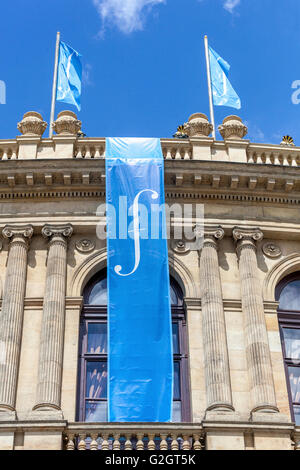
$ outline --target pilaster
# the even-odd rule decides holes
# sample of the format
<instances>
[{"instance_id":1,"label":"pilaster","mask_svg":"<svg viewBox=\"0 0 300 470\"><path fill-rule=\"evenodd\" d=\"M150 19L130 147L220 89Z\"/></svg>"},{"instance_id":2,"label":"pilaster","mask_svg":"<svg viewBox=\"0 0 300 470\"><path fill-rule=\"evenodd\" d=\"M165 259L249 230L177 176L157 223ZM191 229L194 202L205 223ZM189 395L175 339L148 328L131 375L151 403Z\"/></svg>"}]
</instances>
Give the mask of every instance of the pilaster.
<instances>
[{"instance_id":1,"label":"pilaster","mask_svg":"<svg viewBox=\"0 0 300 470\"><path fill-rule=\"evenodd\" d=\"M15 419L16 415L15 411L16 391L19 366L24 306L24 300L26 283L27 263L27 254L30 240L33 234L33 228L30 224L25 226L7 226L3 229L2 233L4 237L10 240L7 268L4 288L2 306L0 317L0 340L1 348L0 369L0 420Z\"/></svg>"},{"instance_id":2,"label":"pilaster","mask_svg":"<svg viewBox=\"0 0 300 470\"><path fill-rule=\"evenodd\" d=\"M203 333L204 355L208 411L233 411L229 363L222 293L218 256L218 241L224 237L224 230L220 227L215 228L205 229L203 246L200 257L200 282L201 294Z\"/></svg>"},{"instance_id":3,"label":"pilaster","mask_svg":"<svg viewBox=\"0 0 300 470\"><path fill-rule=\"evenodd\" d=\"M256 242L263 240L263 234L259 228L235 228L233 231L233 237L237 244L237 252L239 259L239 264L242 300L242 307L244 315L245 329L246 353L249 378L251 391L252 407L252 417L257 419L253 413L276 413L279 411L277 407L268 339L264 313L264 308L261 285L259 281L256 251Z\"/></svg>"},{"instance_id":4,"label":"pilaster","mask_svg":"<svg viewBox=\"0 0 300 470\"><path fill-rule=\"evenodd\" d=\"M66 275L67 251L67 242L73 231L72 225L45 225L42 230L42 235L49 239L49 246L44 300L43 307L43 315L40 345L39 367L36 404L34 408L36 417L46 418L57 417L62 418L61 405L61 391L62 375L65 309Z\"/></svg>"}]
</instances>

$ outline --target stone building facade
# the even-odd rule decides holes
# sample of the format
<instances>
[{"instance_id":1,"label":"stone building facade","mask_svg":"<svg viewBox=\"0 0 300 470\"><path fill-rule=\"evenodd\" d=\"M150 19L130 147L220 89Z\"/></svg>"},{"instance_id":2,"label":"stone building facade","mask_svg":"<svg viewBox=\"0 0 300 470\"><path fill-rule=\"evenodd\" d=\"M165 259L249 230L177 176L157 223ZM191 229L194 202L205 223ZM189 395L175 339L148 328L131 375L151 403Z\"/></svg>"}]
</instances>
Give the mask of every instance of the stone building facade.
<instances>
[{"instance_id":1,"label":"stone building facade","mask_svg":"<svg viewBox=\"0 0 300 470\"><path fill-rule=\"evenodd\" d=\"M55 136L51 139L42 137L47 125L38 113L28 112L17 126L21 134L14 140L0 140L0 224L2 233L0 259L1 308L0 321L0 449L140 449L144 448L209 450L213 449L258 450L266 449L291 450L300 448L300 422L297 404L300 387L297 380L300 336L297 332L300 268L300 148L286 144L276 145L256 144L244 139L248 129L236 115L225 119L219 129L224 141L215 141L210 137L211 127L206 116L200 113L192 115L185 126L186 138L161 139L165 162L166 202L182 204L189 202L204 204L205 216L204 244L201 250L192 249L186 240L169 240L170 273L179 299L173 310L184 327L179 340L185 347L175 360L185 360L185 375L180 378L179 402L182 409L181 418L170 424L99 423L83 419L85 410L80 393L84 358L80 330L84 311L89 319L98 314L93 306L89 310L87 289L103 287L107 257L105 241L97 238L96 225L105 225L104 215L98 212L99 205L105 201L105 138L82 138L81 123L72 112L61 112L54 124ZM279 310L280 294L284 296L283 311ZM98 315L105 315L105 304ZM294 353L287 353L292 343ZM196 220L184 221L193 225Z\"/></svg>"}]
</instances>

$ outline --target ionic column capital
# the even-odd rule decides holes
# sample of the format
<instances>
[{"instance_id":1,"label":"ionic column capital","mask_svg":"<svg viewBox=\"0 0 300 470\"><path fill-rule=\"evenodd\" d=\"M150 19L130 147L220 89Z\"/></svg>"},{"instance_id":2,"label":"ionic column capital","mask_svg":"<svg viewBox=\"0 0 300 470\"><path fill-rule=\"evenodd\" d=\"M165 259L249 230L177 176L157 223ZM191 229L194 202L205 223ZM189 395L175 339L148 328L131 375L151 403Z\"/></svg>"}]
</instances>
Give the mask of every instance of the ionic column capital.
<instances>
[{"instance_id":1,"label":"ionic column capital","mask_svg":"<svg viewBox=\"0 0 300 470\"><path fill-rule=\"evenodd\" d=\"M61 225L54 225L46 224L42 229L42 236L46 238L49 238L49 242L62 241L66 243L67 239L71 237L73 233L73 228L71 224Z\"/></svg>"},{"instance_id":2,"label":"ionic column capital","mask_svg":"<svg viewBox=\"0 0 300 470\"><path fill-rule=\"evenodd\" d=\"M10 240L10 245L13 243L19 242L24 243L28 248L29 242L33 234L33 227L32 225L20 226L6 225L2 231L2 233L3 237Z\"/></svg>"},{"instance_id":3,"label":"ionic column capital","mask_svg":"<svg viewBox=\"0 0 300 470\"><path fill-rule=\"evenodd\" d=\"M258 228L243 228L235 227L233 230L233 237L234 239L237 243L237 252L239 253L243 248L247 247L256 250L256 242L260 241L262 240L264 236L262 231Z\"/></svg>"},{"instance_id":4,"label":"ionic column capital","mask_svg":"<svg viewBox=\"0 0 300 470\"><path fill-rule=\"evenodd\" d=\"M219 227L205 227L204 229L203 246L211 246L217 249L218 247L218 241L222 240L224 236L225 232L221 226L217 226Z\"/></svg>"}]
</instances>

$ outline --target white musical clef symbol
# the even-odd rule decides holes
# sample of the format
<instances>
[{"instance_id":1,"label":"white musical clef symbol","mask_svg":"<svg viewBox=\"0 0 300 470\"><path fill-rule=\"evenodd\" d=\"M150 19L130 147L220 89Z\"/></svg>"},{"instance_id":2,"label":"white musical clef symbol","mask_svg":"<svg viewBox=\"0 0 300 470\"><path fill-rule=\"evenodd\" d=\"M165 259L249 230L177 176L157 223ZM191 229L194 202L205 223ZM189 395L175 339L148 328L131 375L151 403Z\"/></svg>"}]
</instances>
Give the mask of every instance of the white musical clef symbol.
<instances>
[{"instance_id":1,"label":"white musical clef symbol","mask_svg":"<svg viewBox=\"0 0 300 470\"><path fill-rule=\"evenodd\" d=\"M158 199L159 196L157 192L150 189L146 189L139 192L136 196L134 200L133 207L133 218L134 236L135 258L135 264L133 269L130 273L126 274L121 274L122 266L117 264L114 269L117 274L124 277L131 275L136 271L139 265L140 261L140 233L139 210L139 199L141 195L145 192L152 192L152 200Z\"/></svg>"}]
</instances>

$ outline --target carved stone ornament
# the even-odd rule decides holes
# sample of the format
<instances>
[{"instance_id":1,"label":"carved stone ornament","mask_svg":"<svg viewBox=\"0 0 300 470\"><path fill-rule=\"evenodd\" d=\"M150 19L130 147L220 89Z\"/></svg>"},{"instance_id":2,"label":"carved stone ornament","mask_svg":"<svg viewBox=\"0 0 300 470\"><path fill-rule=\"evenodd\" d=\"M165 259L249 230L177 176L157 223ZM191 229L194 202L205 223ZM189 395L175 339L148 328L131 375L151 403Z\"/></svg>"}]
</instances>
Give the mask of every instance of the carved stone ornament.
<instances>
[{"instance_id":1,"label":"carved stone ornament","mask_svg":"<svg viewBox=\"0 0 300 470\"><path fill-rule=\"evenodd\" d=\"M204 239L209 239L222 240L224 237L225 233L222 227L205 227L204 232Z\"/></svg>"},{"instance_id":2,"label":"carved stone ornament","mask_svg":"<svg viewBox=\"0 0 300 470\"><path fill-rule=\"evenodd\" d=\"M235 241L247 240L260 241L263 239L263 232L258 228L240 228L236 227L233 231L233 237Z\"/></svg>"},{"instance_id":3,"label":"carved stone ornament","mask_svg":"<svg viewBox=\"0 0 300 470\"><path fill-rule=\"evenodd\" d=\"M73 135L77 136L81 129L82 122L77 119L77 115L74 112L66 110L59 113L56 120L53 124L53 128L57 135Z\"/></svg>"},{"instance_id":4,"label":"carved stone ornament","mask_svg":"<svg viewBox=\"0 0 300 470\"><path fill-rule=\"evenodd\" d=\"M40 113L32 111L28 111L30 112L25 113L21 122L18 123L17 127L18 129L21 133L22 134L26 136L42 136L47 127L47 124L43 119Z\"/></svg>"},{"instance_id":5,"label":"carved stone ornament","mask_svg":"<svg viewBox=\"0 0 300 470\"><path fill-rule=\"evenodd\" d=\"M78 252L83 253L88 253L94 250L95 248L95 243L92 241L88 239L82 239L78 241L77 241L75 245Z\"/></svg>"},{"instance_id":6,"label":"carved stone ornament","mask_svg":"<svg viewBox=\"0 0 300 470\"><path fill-rule=\"evenodd\" d=\"M262 249L264 254L268 257L271 258L277 258L281 256L282 255L282 251L281 248L273 243L268 243L264 244Z\"/></svg>"},{"instance_id":7,"label":"carved stone ornament","mask_svg":"<svg viewBox=\"0 0 300 470\"><path fill-rule=\"evenodd\" d=\"M172 243L172 248L175 253L180 254L185 254L189 252L190 250L189 246L188 246L184 240L174 240Z\"/></svg>"},{"instance_id":8,"label":"carved stone ornament","mask_svg":"<svg viewBox=\"0 0 300 470\"><path fill-rule=\"evenodd\" d=\"M48 225L48 224L43 227L42 231L42 235L46 238L52 237L55 236L68 238L72 235L73 231L73 227L69 224L65 225Z\"/></svg>"},{"instance_id":9,"label":"carved stone ornament","mask_svg":"<svg viewBox=\"0 0 300 470\"><path fill-rule=\"evenodd\" d=\"M3 237L9 239L15 236L21 237L22 238L29 239L32 237L33 233L33 228L31 225L21 226L16 226L8 225L6 226L5 226L2 232Z\"/></svg>"},{"instance_id":10,"label":"carved stone ornament","mask_svg":"<svg viewBox=\"0 0 300 470\"><path fill-rule=\"evenodd\" d=\"M208 137L211 133L213 129L213 125L209 122L208 118L205 114L199 113L195 113L190 116L188 123L184 123L184 130L186 134L190 137Z\"/></svg>"},{"instance_id":11,"label":"carved stone ornament","mask_svg":"<svg viewBox=\"0 0 300 470\"><path fill-rule=\"evenodd\" d=\"M231 139L236 140L240 140L244 138L247 134L248 132L248 128L243 123L241 118L237 116L231 115L233 116L229 116L224 119L223 124L218 127L219 131L222 136L224 140Z\"/></svg>"}]
</instances>

